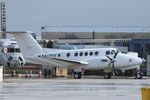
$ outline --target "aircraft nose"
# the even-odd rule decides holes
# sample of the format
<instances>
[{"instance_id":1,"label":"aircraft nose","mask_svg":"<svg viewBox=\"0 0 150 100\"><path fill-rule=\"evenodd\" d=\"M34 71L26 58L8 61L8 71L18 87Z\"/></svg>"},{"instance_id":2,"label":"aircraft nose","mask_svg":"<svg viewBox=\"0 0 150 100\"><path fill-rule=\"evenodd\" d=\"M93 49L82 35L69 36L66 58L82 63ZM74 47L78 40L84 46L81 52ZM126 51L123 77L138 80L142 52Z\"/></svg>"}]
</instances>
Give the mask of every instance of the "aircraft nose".
<instances>
[{"instance_id":1,"label":"aircraft nose","mask_svg":"<svg viewBox=\"0 0 150 100\"><path fill-rule=\"evenodd\" d=\"M8 59L7 64L9 67L16 68L22 67L24 65L24 61L22 57L16 57L18 56L12 57L11 55Z\"/></svg>"}]
</instances>

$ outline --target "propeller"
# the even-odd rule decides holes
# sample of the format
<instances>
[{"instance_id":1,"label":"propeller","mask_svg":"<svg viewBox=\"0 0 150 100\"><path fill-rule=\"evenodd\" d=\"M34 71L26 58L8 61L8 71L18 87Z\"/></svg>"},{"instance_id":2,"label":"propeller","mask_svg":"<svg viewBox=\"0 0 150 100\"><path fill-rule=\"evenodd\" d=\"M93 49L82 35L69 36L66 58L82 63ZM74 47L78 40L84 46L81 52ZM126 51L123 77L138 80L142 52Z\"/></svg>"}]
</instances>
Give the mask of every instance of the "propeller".
<instances>
[{"instance_id":1,"label":"propeller","mask_svg":"<svg viewBox=\"0 0 150 100\"><path fill-rule=\"evenodd\" d=\"M120 51L117 51L114 56L113 58L109 57L108 55L106 56L110 61L110 65L112 65L112 74L115 75L115 69L114 71L115 68L114 63L116 62L115 58L116 58L119 52Z\"/></svg>"}]
</instances>

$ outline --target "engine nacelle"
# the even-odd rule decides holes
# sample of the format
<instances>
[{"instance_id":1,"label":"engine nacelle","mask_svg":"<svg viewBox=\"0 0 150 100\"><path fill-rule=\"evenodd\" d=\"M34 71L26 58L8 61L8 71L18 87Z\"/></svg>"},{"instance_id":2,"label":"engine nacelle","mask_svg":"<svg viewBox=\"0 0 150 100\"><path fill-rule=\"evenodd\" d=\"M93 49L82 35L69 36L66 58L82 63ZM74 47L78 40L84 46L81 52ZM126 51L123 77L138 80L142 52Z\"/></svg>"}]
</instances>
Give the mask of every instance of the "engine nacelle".
<instances>
[{"instance_id":1,"label":"engine nacelle","mask_svg":"<svg viewBox=\"0 0 150 100\"><path fill-rule=\"evenodd\" d=\"M105 57L97 57L93 58L90 58L84 61L88 63L87 65L79 65L81 66L77 65L79 66L74 66L74 68L85 69L102 69L110 67L109 66L110 61Z\"/></svg>"},{"instance_id":2,"label":"engine nacelle","mask_svg":"<svg viewBox=\"0 0 150 100\"><path fill-rule=\"evenodd\" d=\"M14 57L10 56L7 61L7 65L6 66L13 68L18 68L22 67L25 63L25 62L24 58L19 56L19 57L14 56L16 57Z\"/></svg>"}]
</instances>

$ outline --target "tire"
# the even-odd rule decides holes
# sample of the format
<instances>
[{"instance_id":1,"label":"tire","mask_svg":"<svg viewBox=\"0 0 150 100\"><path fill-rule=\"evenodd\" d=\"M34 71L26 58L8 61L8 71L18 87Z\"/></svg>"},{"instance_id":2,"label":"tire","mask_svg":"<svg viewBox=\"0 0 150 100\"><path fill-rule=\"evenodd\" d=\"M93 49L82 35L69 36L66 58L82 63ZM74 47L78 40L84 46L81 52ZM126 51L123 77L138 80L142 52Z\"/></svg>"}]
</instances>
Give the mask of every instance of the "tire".
<instances>
[{"instance_id":1,"label":"tire","mask_svg":"<svg viewBox=\"0 0 150 100\"><path fill-rule=\"evenodd\" d=\"M77 79L81 79L82 77L82 76L81 72L77 73L75 71L74 76L74 78Z\"/></svg>"},{"instance_id":2,"label":"tire","mask_svg":"<svg viewBox=\"0 0 150 100\"><path fill-rule=\"evenodd\" d=\"M105 73L104 75L104 79L110 79L111 77L111 73Z\"/></svg>"},{"instance_id":3,"label":"tire","mask_svg":"<svg viewBox=\"0 0 150 100\"><path fill-rule=\"evenodd\" d=\"M136 79L142 79L142 75L140 71L137 71L136 74L135 78L136 76Z\"/></svg>"}]
</instances>

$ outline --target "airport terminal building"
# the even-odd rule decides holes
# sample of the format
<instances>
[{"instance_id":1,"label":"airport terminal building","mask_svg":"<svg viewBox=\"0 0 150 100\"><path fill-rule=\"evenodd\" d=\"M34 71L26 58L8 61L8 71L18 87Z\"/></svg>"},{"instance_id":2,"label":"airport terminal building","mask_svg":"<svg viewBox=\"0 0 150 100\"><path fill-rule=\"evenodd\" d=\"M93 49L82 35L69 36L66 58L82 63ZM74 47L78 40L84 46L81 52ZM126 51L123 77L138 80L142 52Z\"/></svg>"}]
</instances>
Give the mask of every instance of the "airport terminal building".
<instances>
[{"instance_id":1,"label":"airport terminal building","mask_svg":"<svg viewBox=\"0 0 150 100\"><path fill-rule=\"evenodd\" d=\"M66 39L70 40L77 39L97 39L105 39L107 43L107 39L120 39L120 41L113 42L115 46L119 46L128 47L128 51L131 51L138 52L139 56L143 58L143 57L146 58L146 55L150 53L150 27L79 27L75 26L69 27L65 27L47 26L43 26L42 28L41 26L42 32L41 36L43 40L44 39L50 40L57 39ZM127 41L123 41L126 39L127 39ZM122 42L121 40L122 38Z\"/></svg>"},{"instance_id":2,"label":"airport terminal building","mask_svg":"<svg viewBox=\"0 0 150 100\"><path fill-rule=\"evenodd\" d=\"M150 27L80 27L74 26L66 27L50 26L44 26L40 29L42 29L42 39L67 39L65 38L70 39L150 39Z\"/></svg>"}]
</instances>

